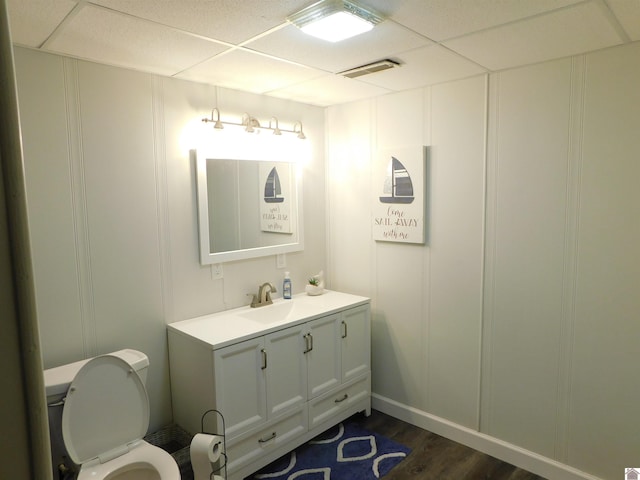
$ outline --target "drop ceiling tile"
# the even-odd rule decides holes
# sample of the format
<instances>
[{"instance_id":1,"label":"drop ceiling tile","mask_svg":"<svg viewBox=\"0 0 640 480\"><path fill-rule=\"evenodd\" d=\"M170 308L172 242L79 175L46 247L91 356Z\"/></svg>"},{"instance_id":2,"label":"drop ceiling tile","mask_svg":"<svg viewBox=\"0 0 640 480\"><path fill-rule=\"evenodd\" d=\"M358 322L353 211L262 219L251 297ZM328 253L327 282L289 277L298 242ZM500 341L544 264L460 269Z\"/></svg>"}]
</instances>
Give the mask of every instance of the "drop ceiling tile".
<instances>
[{"instance_id":1,"label":"drop ceiling tile","mask_svg":"<svg viewBox=\"0 0 640 480\"><path fill-rule=\"evenodd\" d=\"M291 25L247 44L248 48L333 73L339 72L389 57L396 53L433 43L427 39L391 21L384 21L369 32L335 43L327 42L305 34L295 26Z\"/></svg>"},{"instance_id":2,"label":"drop ceiling tile","mask_svg":"<svg viewBox=\"0 0 640 480\"><path fill-rule=\"evenodd\" d=\"M392 19L435 41L440 41L489 28L581 2L582 0L446 0L407 0L396 11L391 14Z\"/></svg>"},{"instance_id":3,"label":"drop ceiling tile","mask_svg":"<svg viewBox=\"0 0 640 480\"><path fill-rule=\"evenodd\" d=\"M364 99L386 94L389 90L379 87L343 77L329 74L319 78L270 92L269 95L276 97L288 99L308 104L320 106L326 106L350 102Z\"/></svg>"},{"instance_id":4,"label":"drop ceiling tile","mask_svg":"<svg viewBox=\"0 0 640 480\"><path fill-rule=\"evenodd\" d=\"M399 54L395 58L402 62L400 67L364 76L357 78L361 81L396 91L400 91L468 77L487 72L484 68L438 45L431 45Z\"/></svg>"},{"instance_id":5,"label":"drop ceiling tile","mask_svg":"<svg viewBox=\"0 0 640 480\"><path fill-rule=\"evenodd\" d=\"M302 66L289 63L240 49L236 49L195 66L180 73L177 77L198 81L202 81L224 87L243 90L254 93L263 93L324 75L324 72Z\"/></svg>"},{"instance_id":6,"label":"drop ceiling tile","mask_svg":"<svg viewBox=\"0 0 640 480\"><path fill-rule=\"evenodd\" d=\"M608 4L625 31L632 41L636 41L640 40L640 1L620 0L608 0Z\"/></svg>"},{"instance_id":7,"label":"drop ceiling tile","mask_svg":"<svg viewBox=\"0 0 640 480\"><path fill-rule=\"evenodd\" d=\"M462 37L442 42L449 48L491 70L497 70L579 54L608 47L622 43L623 41L598 4L593 2L588 2L566 9Z\"/></svg>"},{"instance_id":8,"label":"drop ceiling tile","mask_svg":"<svg viewBox=\"0 0 640 480\"><path fill-rule=\"evenodd\" d=\"M40 47L45 41L54 31L57 26L71 11L76 5L76 1L66 0L61 0L53 2L50 0L8 0L8 9L12 39L13 43L36 48Z\"/></svg>"},{"instance_id":9,"label":"drop ceiling tile","mask_svg":"<svg viewBox=\"0 0 640 480\"><path fill-rule=\"evenodd\" d=\"M281 0L275 1L253 0L217 0L213 1L193 0L168 1L148 0L93 0L93 2L124 12L190 32L231 43L236 44L263 33L273 28L286 23L286 17L308 5L310 0Z\"/></svg>"},{"instance_id":10,"label":"drop ceiling tile","mask_svg":"<svg viewBox=\"0 0 640 480\"><path fill-rule=\"evenodd\" d=\"M45 45L46 49L67 55L113 65L141 70L148 72L166 75L172 75L228 49L225 46L171 29L98 7L86 5L73 18L66 22L61 30Z\"/></svg>"}]
</instances>

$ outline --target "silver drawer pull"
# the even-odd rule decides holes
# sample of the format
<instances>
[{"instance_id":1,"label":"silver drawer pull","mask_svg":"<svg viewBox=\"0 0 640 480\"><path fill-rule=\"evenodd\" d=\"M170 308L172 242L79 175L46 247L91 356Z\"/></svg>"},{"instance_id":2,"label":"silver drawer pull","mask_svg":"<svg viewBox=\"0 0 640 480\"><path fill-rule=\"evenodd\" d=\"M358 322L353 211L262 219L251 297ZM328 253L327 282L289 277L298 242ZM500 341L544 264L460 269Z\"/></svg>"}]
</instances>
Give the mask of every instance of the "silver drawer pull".
<instances>
[{"instance_id":1,"label":"silver drawer pull","mask_svg":"<svg viewBox=\"0 0 640 480\"><path fill-rule=\"evenodd\" d=\"M312 344L312 339L311 334L305 334L303 337L305 341L305 350L302 352L305 354L309 352L313 349Z\"/></svg>"},{"instance_id":2,"label":"silver drawer pull","mask_svg":"<svg viewBox=\"0 0 640 480\"><path fill-rule=\"evenodd\" d=\"M272 432L272 433L268 438L264 439L258 439L259 443L264 443L268 442L273 439L277 436L277 434L276 432Z\"/></svg>"},{"instance_id":3,"label":"silver drawer pull","mask_svg":"<svg viewBox=\"0 0 640 480\"><path fill-rule=\"evenodd\" d=\"M348 394L345 393L343 397L338 399L335 399L334 402L336 403L340 403L344 401L348 398Z\"/></svg>"}]
</instances>

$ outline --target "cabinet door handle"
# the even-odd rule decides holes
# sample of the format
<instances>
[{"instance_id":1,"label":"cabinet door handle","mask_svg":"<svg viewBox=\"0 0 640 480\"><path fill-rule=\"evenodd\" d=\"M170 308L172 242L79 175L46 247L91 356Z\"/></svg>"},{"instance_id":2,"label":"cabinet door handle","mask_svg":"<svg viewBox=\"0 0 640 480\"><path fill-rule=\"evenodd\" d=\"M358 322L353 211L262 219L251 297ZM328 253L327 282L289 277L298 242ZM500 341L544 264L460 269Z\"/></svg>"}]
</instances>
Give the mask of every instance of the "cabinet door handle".
<instances>
[{"instance_id":1,"label":"cabinet door handle","mask_svg":"<svg viewBox=\"0 0 640 480\"><path fill-rule=\"evenodd\" d=\"M272 434L267 438L262 438L258 440L260 444L261 443L265 443L268 442L273 439L277 436L277 434L276 432L272 432Z\"/></svg>"},{"instance_id":2,"label":"cabinet door handle","mask_svg":"<svg viewBox=\"0 0 640 480\"><path fill-rule=\"evenodd\" d=\"M263 349L261 350L262 358L262 364L261 369L263 370L267 368L267 353L265 349Z\"/></svg>"},{"instance_id":3,"label":"cabinet door handle","mask_svg":"<svg viewBox=\"0 0 640 480\"><path fill-rule=\"evenodd\" d=\"M338 399L335 399L334 402L336 403L340 403L344 401L348 398L348 394L345 393L343 397Z\"/></svg>"},{"instance_id":4,"label":"cabinet door handle","mask_svg":"<svg viewBox=\"0 0 640 480\"><path fill-rule=\"evenodd\" d=\"M305 349L303 353L307 353L313 350L313 337L311 333L304 335L305 343Z\"/></svg>"},{"instance_id":5,"label":"cabinet door handle","mask_svg":"<svg viewBox=\"0 0 640 480\"><path fill-rule=\"evenodd\" d=\"M343 331L342 339L347 338L348 333L347 324L345 321L342 321Z\"/></svg>"}]
</instances>

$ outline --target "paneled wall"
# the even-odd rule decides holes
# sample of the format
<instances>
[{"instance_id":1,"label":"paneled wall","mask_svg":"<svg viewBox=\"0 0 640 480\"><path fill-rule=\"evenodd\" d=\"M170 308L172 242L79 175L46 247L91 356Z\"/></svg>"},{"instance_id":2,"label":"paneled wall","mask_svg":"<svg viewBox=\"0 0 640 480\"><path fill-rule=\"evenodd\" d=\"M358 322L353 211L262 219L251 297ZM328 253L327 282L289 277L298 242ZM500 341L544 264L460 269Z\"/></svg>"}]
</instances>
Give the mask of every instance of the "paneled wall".
<instances>
[{"instance_id":1,"label":"paneled wall","mask_svg":"<svg viewBox=\"0 0 640 480\"><path fill-rule=\"evenodd\" d=\"M374 406L539 473L549 479L620 478L640 450L637 421L640 416L640 363L637 359L640 335L640 257L636 251L640 241L640 149L637 134L640 129L640 44L632 45L392 95L328 109L328 176L329 254L332 287L373 297L373 374ZM371 240L370 210L377 187L371 184L372 163L377 148L429 144L427 208L428 233L426 246L378 242Z\"/></svg>"},{"instance_id":2,"label":"paneled wall","mask_svg":"<svg viewBox=\"0 0 640 480\"><path fill-rule=\"evenodd\" d=\"M325 267L325 227L324 192L324 111L320 108L41 53L17 47L16 66L26 173L38 312L45 368L124 348L137 348L151 358L147 384L151 406L151 431L172 421L166 340L166 323L248 304L250 293L266 280L281 285L285 269L277 269L275 256L223 264L224 279L212 281L211 268L199 265L195 166L188 153L193 129L217 105L224 114L238 116L247 111L261 120L276 115L282 124L301 120L312 149L312 159L305 167L305 253L287 254L287 268L291 273L295 292L303 291L306 277Z\"/></svg>"},{"instance_id":3,"label":"paneled wall","mask_svg":"<svg viewBox=\"0 0 640 480\"><path fill-rule=\"evenodd\" d=\"M375 406L552 478L617 478L636 461L640 445L636 420L640 417L639 349L640 211L640 149L636 134L640 129L640 45L633 45L323 109L266 97L93 64L18 48L16 62L42 347L46 368L126 346L144 350L152 360L149 381L153 428L171 421L165 333L166 323L248 303L246 295L264 281L281 282L283 271L276 268L274 257L224 264L224 280L212 280L210 268L199 265L194 168L188 154L189 126L218 106L223 112L302 121L313 148L313 159L304 172L305 252L286 255L295 291L302 291L306 276L325 268L331 288L373 297L372 359ZM372 241L370 208L376 191L371 163L377 149L428 144L427 239L425 246Z\"/></svg>"}]
</instances>

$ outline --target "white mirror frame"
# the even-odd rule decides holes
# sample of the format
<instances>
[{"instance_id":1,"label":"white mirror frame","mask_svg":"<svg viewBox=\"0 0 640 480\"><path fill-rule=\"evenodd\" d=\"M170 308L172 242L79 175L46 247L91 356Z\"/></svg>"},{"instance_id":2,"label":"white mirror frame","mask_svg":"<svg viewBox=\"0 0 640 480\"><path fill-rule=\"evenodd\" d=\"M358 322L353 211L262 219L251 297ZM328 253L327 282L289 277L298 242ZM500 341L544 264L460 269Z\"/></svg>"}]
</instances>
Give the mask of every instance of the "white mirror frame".
<instances>
[{"instance_id":1,"label":"white mirror frame","mask_svg":"<svg viewBox=\"0 0 640 480\"><path fill-rule=\"evenodd\" d=\"M198 216L200 259L201 264L206 265L242 260L304 250L304 230L302 196L302 167L300 162L292 162L294 173L294 187L296 191L297 206L296 204L297 216L295 220L295 230L297 234L297 241L283 244L214 253L210 252L210 236L206 164L208 159L274 161L287 161L287 158L238 158L238 155L227 155L221 156L220 152L205 147L191 150L191 156L195 157Z\"/></svg>"}]
</instances>

